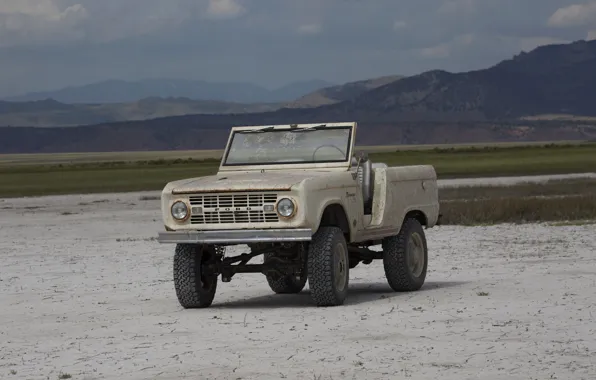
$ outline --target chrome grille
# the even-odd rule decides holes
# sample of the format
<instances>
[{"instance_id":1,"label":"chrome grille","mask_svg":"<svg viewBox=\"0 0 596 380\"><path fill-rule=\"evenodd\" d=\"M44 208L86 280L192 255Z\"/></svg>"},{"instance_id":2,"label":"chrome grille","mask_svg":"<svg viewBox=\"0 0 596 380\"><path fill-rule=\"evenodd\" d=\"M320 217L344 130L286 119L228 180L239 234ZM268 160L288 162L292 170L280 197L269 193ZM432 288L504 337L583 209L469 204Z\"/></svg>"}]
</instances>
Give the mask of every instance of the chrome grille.
<instances>
[{"instance_id":1,"label":"chrome grille","mask_svg":"<svg viewBox=\"0 0 596 380\"><path fill-rule=\"evenodd\" d=\"M194 195L189 197L189 201L192 209L190 220L191 224L211 224L234 223L265 223L278 222L280 218L272 206L270 211L265 211L264 207L268 205L275 206L277 199L277 193L237 193L235 194L214 194Z\"/></svg>"}]
</instances>

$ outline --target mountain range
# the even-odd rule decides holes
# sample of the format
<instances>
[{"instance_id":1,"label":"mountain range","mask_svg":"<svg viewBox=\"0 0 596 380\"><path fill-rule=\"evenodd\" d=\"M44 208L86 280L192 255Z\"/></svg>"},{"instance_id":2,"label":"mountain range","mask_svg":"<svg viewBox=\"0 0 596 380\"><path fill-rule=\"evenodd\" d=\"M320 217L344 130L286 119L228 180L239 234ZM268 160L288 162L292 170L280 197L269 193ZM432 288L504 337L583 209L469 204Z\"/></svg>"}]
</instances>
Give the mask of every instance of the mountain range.
<instances>
[{"instance_id":1,"label":"mountain range","mask_svg":"<svg viewBox=\"0 0 596 380\"><path fill-rule=\"evenodd\" d=\"M322 86L323 82L310 82L301 87L297 84L291 85L293 94L302 94L310 90L307 94L289 102L265 103L240 103L218 100L200 100L183 97L170 97L166 98L155 96L133 101L120 103L111 102L105 103L65 103L52 99L35 100L19 102L11 101L0 101L0 126L63 127L126 121L144 120L172 116L179 116L193 114L236 114L266 112L286 107L293 108L307 108L336 103L346 100L372 89L401 78L400 76L391 76L365 80L339 85L333 85L311 91L313 87Z\"/></svg>"},{"instance_id":2,"label":"mountain range","mask_svg":"<svg viewBox=\"0 0 596 380\"><path fill-rule=\"evenodd\" d=\"M149 97L132 102L122 103L82 104L67 104L51 99L23 102L16 102L0 101L0 126L65 127L125 121L143 120L171 116L179 116L191 114L239 114L249 112L263 112L276 110L284 103L237 103L213 100L195 100L187 98L171 98Z\"/></svg>"},{"instance_id":3,"label":"mountain range","mask_svg":"<svg viewBox=\"0 0 596 380\"><path fill-rule=\"evenodd\" d=\"M372 145L541 140L582 139L596 139L596 41L581 40L572 43L541 46L529 52L524 52L485 69L458 73L434 70L407 77L385 77L323 88L279 105L270 105L274 110L225 114L194 114L137 121L126 121L67 128L0 128L0 152L49 152L125 150L210 149L222 148L230 126L336 121L358 121L360 126L357 142Z\"/></svg>"},{"instance_id":4,"label":"mountain range","mask_svg":"<svg viewBox=\"0 0 596 380\"><path fill-rule=\"evenodd\" d=\"M124 103L137 101L141 99L158 97L165 98L186 98L194 100L204 100L237 103L271 103L291 101L303 95L335 84L321 80L314 80L291 83L272 90L250 83L236 83L232 82L224 83L178 79L148 79L136 81L110 80L79 86L72 86L53 91L33 92L18 96L8 97L2 100L14 102L28 102L52 99L62 103L80 104Z\"/></svg>"}]
</instances>

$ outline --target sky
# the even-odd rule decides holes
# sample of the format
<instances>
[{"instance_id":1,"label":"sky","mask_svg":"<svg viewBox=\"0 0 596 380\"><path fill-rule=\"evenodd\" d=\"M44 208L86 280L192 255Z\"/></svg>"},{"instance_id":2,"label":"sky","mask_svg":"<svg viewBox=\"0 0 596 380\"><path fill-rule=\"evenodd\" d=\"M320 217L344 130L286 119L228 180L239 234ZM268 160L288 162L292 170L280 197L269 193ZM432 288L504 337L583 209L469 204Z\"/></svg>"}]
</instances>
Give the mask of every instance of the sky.
<instances>
[{"instance_id":1,"label":"sky","mask_svg":"<svg viewBox=\"0 0 596 380\"><path fill-rule=\"evenodd\" d=\"M0 96L18 95L30 91L48 90L112 79L135 80L147 78L170 78L204 80L216 82L250 82L272 88L296 81L319 79L340 83L386 75L412 75L434 69L463 71L488 67L502 60L544 44L569 42L582 39L596 39L596 1L561 0L215 0L0 0Z\"/></svg>"}]
</instances>

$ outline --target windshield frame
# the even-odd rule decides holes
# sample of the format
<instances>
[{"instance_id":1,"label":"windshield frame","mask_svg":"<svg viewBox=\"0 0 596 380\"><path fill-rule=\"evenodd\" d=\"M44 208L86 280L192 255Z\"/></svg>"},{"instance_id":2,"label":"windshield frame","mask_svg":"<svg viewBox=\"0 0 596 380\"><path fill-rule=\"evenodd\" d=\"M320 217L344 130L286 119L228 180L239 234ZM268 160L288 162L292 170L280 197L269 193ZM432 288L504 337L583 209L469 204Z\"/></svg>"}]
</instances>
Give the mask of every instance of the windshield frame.
<instances>
[{"instance_id":1,"label":"windshield frame","mask_svg":"<svg viewBox=\"0 0 596 380\"><path fill-rule=\"evenodd\" d=\"M339 168L347 170L350 168L353 154L354 145L356 134L356 122L338 122L334 123L320 123L285 125L236 126L232 128L220 163L219 171L244 171L282 169L286 169L290 167L294 169L326 168ZM312 127L327 128L331 129L342 128L349 128L348 149L345 160L340 160L317 162L302 162L304 161L293 162L246 164L228 164L226 163L232 143L234 137L236 133L245 131L265 129L269 130L282 131L297 129L311 128ZM304 133L313 133L305 131Z\"/></svg>"}]
</instances>

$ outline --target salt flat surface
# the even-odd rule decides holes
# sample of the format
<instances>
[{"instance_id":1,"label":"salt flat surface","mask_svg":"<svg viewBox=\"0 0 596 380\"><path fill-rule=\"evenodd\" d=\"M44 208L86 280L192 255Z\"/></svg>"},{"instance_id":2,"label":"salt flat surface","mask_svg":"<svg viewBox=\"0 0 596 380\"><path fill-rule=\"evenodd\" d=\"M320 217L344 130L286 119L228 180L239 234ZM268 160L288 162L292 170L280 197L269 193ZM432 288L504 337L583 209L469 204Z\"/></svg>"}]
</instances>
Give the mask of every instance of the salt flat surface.
<instances>
[{"instance_id":1,"label":"salt flat surface","mask_svg":"<svg viewBox=\"0 0 596 380\"><path fill-rule=\"evenodd\" d=\"M307 287L300 295L273 295L262 274L237 275L230 284L220 283L212 308L200 310L182 310L175 297L171 269L173 245L160 245L152 239L161 228L158 201L139 201L139 193L0 200L0 379L57 379L60 372L72 374L72 379L300 379L468 379L596 379L596 226L503 225L487 227L439 227L427 230L430 253L430 267L426 285L418 293L392 293L385 280L381 261L351 270L350 296L345 306L321 309L311 306Z\"/></svg>"}]
</instances>

